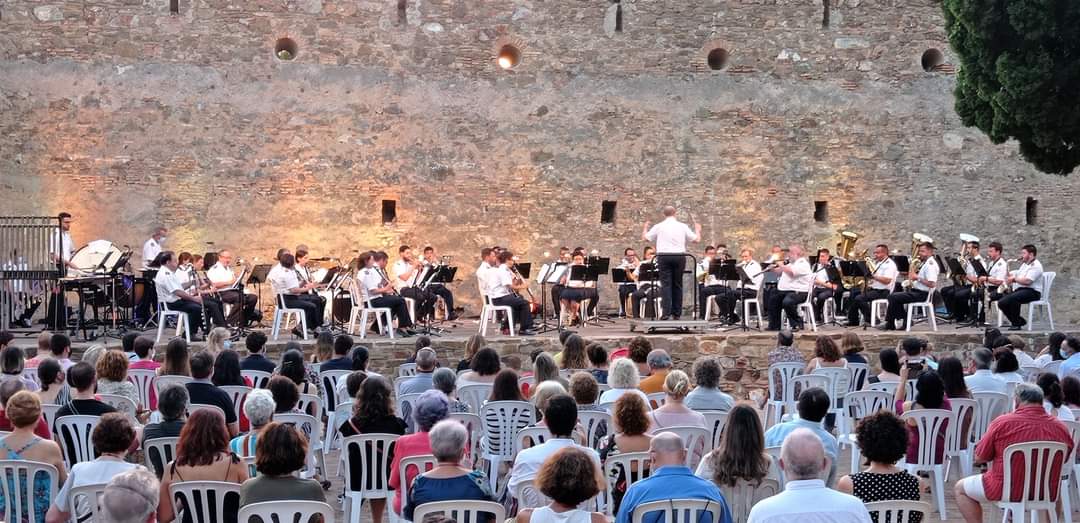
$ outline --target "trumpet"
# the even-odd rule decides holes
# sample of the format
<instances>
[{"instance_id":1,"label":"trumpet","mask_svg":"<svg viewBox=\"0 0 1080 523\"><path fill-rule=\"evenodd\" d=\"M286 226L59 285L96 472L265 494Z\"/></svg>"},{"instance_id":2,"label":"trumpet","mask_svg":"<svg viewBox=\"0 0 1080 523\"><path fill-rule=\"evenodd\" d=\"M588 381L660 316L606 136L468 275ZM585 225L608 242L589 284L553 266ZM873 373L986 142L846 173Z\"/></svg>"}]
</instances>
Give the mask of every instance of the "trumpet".
<instances>
[{"instance_id":1,"label":"trumpet","mask_svg":"<svg viewBox=\"0 0 1080 523\"><path fill-rule=\"evenodd\" d=\"M1016 259L1005 259L1005 272L1006 276L1002 283L998 286L997 291L999 294L1003 295L1012 291L1011 286L1008 284L1007 279L1010 274L1009 267L1009 263L1013 263L1019 261Z\"/></svg>"}]
</instances>

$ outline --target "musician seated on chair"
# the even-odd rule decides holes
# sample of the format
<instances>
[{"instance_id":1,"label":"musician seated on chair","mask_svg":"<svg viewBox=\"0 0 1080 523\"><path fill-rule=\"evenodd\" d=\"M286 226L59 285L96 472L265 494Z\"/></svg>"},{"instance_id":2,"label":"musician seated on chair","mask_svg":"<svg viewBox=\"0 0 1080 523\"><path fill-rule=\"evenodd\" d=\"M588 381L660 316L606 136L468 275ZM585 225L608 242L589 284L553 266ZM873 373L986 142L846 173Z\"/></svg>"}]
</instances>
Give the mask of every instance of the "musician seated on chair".
<instances>
[{"instance_id":1,"label":"musician seated on chair","mask_svg":"<svg viewBox=\"0 0 1080 523\"><path fill-rule=\"evenodd\" d=\"M1009 272L1004 283L1011 286L1011 291L998 300L998 308L1009 320L1011 325L1008 330L1020 330L1027 322L1021 315L1021 305L1039 300L1044 292L1043 285L1043 268L1040 261L1036 259L1037 251L1034 245L1028 244L1021 248L1019 259L1021 266L1016 270Z\"/></svg>"},{"instance_id":2,"label":"musician seated on chair","mask_svg":"<svg viewBox=\"0 0 1080 523\"><path fill-rule=\"evenodd\" d=\"M869 282L865 291L858 289L852 289L847 312L847 326L859 326L861 317L870 323L871 305L874 300L887 298L896 281L898 270L894 261L890 258L887 244L878 244L873 251L873 260L876 264L868 277Z\"/></svg>"},{"instance_id":3,"label":"musician seated on chair","mask_svg":"<svg viewBox=\"0 0 1080 523\"><path fill-rule=\"evenodd\" d=\"M296 262L293 254L285 253L280 256L280 264L271 269L267 277L275 293L281 295L280 299L288 309L303 309L309 331L314 330L322 325L324 311L320 306L323 302L315 295L308 293L317 286L312 282L302 283L296 268ZM297 324L291 332L299 337L304 334L301 330L301 325ZM281 306L281 302L275 300L275 306Z\"/></svg>"},{"instance_id":4,"label":"musician seated on chair","mask_svg":"<svg viewBox=\"0 0 1080 523\"><path fill-rule=\"evenodd\" d=\"M371 307L380 308L389 308L393 319L397 319L398 335L404 337L408 337L415 334L411 329L413 324L404 298L397 294L391 281L385 274L384 269L388 256L383 252L369 251L361 254L359 258L360 264L364 267L359 273L360 283L369 302ZM378 322L376 321L371 328L377 330ZM386 328L393 328L393 325L387 325Z\"/></svg>"},{"instance_id":5,"label":"musician seated on chair","mask_svg":"<svg viewBox=\"0 0 1080 523\"><path fill-rule=\"evenodd\" d=\"M410 247L402 244L399 248L399 260L395 262L392 269L394 287L402 297L411 299L415 301L416 320L421 322L423 318L434 315L436 296L432 291L420 288L421 276L428 271L421 259L416 258Z\"/></svg>"},{"instance_id":6,"label":"musician seated on chair","mask_svg":"<svg viewBox=\"0 0 1080 523\"><path fill-rule=\"evenodd\" d=\"M831 299L835 300L835 310L839 310L839 303L844 290L842 283L838 283L830 282L826 268L834 266L832 257L829 250L823 248L818 250L818 259L814 266L814 307L815 317L818 322L823 322L823 307L827 300Z\"/></svg>"},{"instance_id":7,"label":"musician seated on chair","mask_svg":"<svg viewBox=\"0 0 1080 523\"><path fill-rule=\"evenodd\" d=\"M446 308L446 321L452 321L457 320L458 316L454 309L454 301L453 292L443 283L429 283L426 289L443 300ZM422 281L427 277L427 273L433 268L437 266L444 265L438 255L434 247L429 245L424 248L423 253L423 262L427 267L424 274L421 275L420 281Z\"/></svg>"},{"instance_id":8,"label":"musician seated on chair","mask_svg":"<svg viewBox=\"0 0 1080 523\"><path fill-rule=\"evenodd\" d=\"M186 315L193 335L201 328L207 334L210 328L208 324L204 325L203 308L213 320L215 326L224 326L225 322L220 302L204 295L209 289L197 289L194 280L190 278L191 273L184 274L182 279L179 268L179 258L171 251L164 251L159 258L162 264L155 278L155 287L158 295L168 310L181 312Z\"/></svg>"},{"instance_id":9,"label":"musician seated on chair","mask_svg":"<svg viewBox=\"0 0 1080 523\"><path fill-rule=\"evenodd\" d=\"M633 281L637 282L636 289L631 295L631 302L632 304L630 314L631 318L637 318L641 316L640 306L642 299L646 300L646 307L645 316L653 318L660 316L660 310L650 310L656 308L655 300L659 295L659 280L648 280L642 281L641 269L643 264L650 264L655 275L656 268L655 261L655 249L651 246L646 246L643 251L644 258L635 268L633 272L628 274Z\"/></svg>"},{"instance_id":10,"label":"musician seated on chair","mask_svg":"<svg viewBox=\"0 0 1080 523\"><path fill-rule=\"evenodd\" d=\"M324 288L316 279L312 277L312 271L308 268L310 252L305 246L298 246L294 255L297 274L300 279L301 284L315 284L305 295L305 299L316 304L320 314L325 314L326 298L318 293L319 290Z\"/></svg>"},{"instance_id":11,"label":"musician seated on chair","mask_svg":"<svg viewBox=\"0 0 1080 523\"><path fill-rule=\"evenodd\" d=\"M624 256L617 268L624 270L627 275L627 279L631 281L620 283L618 287L619 299L619 317L626 317L625 305L627 298L633 294L637 289L636 284L632 280L633 272L640 263L635 250L631 247L627 247L624 251Z\"/></svg>"},{"instance_id":12,"label":"musician seated on chair","mask_svg":"<svg viewBox=\"0 0 1080 523\"><path fill-rule=\"evenodd\" d=\"M704 255L698 264L697 271L697 276L699 283L698 295L699 299L699 305L698 310L704 320L708 320L711 318L704 317L708 302L714 296L723 296L728 292L729 288L722 282L709 272L710 267L717 254L717 248L711 245L705 247ZM722 319L727 319L722 313Z\"/></svg>"},{"instance_id":13,"label":"musician seated on chair","mask_svg":"<svg viewBox=\"0 0 1080 523\"><path fill-rule=\"evenodd\" d=\"M514 264L514 256L512 252L505 250L498 254L499 266L486 272L488 296L493 305L511 307L513 320L521 324L519 334L529 336L534 335L530 302L515 292L527 288L528 283L517 277L511 269Z\"/></svg>"},{"instance_id":14,"label":"musician seated on chair","mask_svg":"<svg viewBox=\"0 0 1080 523\"><path fill-rule=\"evenodd\" d=\"M967 322L972 311L972 299L981 301L982 288L977 291L973 285L980 281L970 260L977 260L985 266L985 262L981 255L979 241L967 241L965 247L965 255L968 260L965 264L965 274L962 275L962 280L956 281L953 285L942 288L940 292L943 302L948 313L948 319L954 320L960 323ZM961 276L953 276L959 280Z\"/></svg>"},{"instance_id":15,"label":"musician seated on chair","mask_svg":"<svg viewBox=\"0 0 1080 523\"><path fill-rule=\"evenodd\" d=\"M988 294L988 300L991 302L996 302L1004 295L999 292L1000 286L1004 285L1008 275L1007 262L1003 257L1003 246L998 242L991 242L988 247L987 276L980 279L980 283L985 287ZM983 311L983 318L985 322L985 311Z\"/></svg>"},{"instance_id":16,"label":"musician seated on chair","mask_svg":"<svg viewBox=\"0 0 1080 523\"><path fill-rule=\"evenodd\" d=\"M804 328L803 321L798 314L798 305L805 301L812 285L813 273L809 262L803 254L802 246L796 245L791 245L788 250L789 260L779 260L770 270L779 273L780 277L776 289L767 293L765 299L765 308L769 317L768 330L777 331L781 328L781 311L786 312L788 319L792 326L792 330L800 330Z\"/></svg>"},{"instance_id":17,"label":"musician seated on chair","mask_svg":"<svg viewBox=\"0 0 1080 523\"><path fill-rule=\"evenodd\" d=\"M885 323L881 328L885 330L896 330L895 321L899 320L901 324L900 328L905 329L907 311L906 304L925 301L932 290L936 287L940 269L934 256L934 246L928 242L924 242L918 245L917 262L912 262L908 277L911 282L911 286L903 292L894 292L887 298L888 304ZM935 314L932 307L924 312L928 315Z\"/></svg>"},{"instance_id":18,"label":"musician seated on chair","mask_svg":"<svg viewBox=\"0 0 1080 523\"><path fill-rule=\"evenodd\" d=\"M241 312L249 324L261 320L261 311L256 310L258 299L255 294L243 293L243 308L236 305L240 303L242 285L238 288L233 285L237 282L237 277L234 273L232 268L233 254L227 249L219 252L217 261L207 272L207 277L218 291L221 301L224 303L233 305L228 320L230 324L236 325L240 324Z\"/></svg>"},{"instance_id":19,"label":"musician seated on chair","mask_svg":"<svg viewBox=\"0 0 1080 523\"><path fill-rule=\"evenodd\" d=\"M739 300L751 299L756 298L764 277L761 265L753 259L754 249L747 247L740 250L740 259L736 267L742 269L750 279L750 283L741 285L736 284L718 298L722 316L726 317L728 322L735 324L741 321L739 315L735 312Z\"/></svg>"},{"instance_id":20,"label":"musician seated on chair","mask_svg":"<svg viewBox=\"0 0 1080 523\"><path fill-rule=\"evenodd\" d=\"M573 267L586 267L584 252L577 252L573 255L571 263L560 279L560 284L565 287L560 296L561 305L567 312L567 323L571 325L582 323L579 311L582 301L591 300L585 317L592 316L595 312L598 295L595 281L576 280L572 278Z\"/></svg>"}]
</instances>

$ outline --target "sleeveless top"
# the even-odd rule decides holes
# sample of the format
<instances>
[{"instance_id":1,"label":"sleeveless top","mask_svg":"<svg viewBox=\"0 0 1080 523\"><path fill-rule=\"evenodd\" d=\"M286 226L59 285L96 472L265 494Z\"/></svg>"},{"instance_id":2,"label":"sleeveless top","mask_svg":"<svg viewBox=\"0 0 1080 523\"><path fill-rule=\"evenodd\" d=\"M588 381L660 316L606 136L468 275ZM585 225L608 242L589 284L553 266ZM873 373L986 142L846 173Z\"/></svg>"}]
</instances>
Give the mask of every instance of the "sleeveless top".
<instances>
[{"instance_id":1,"label":"sleeveless top","mask_svg":"<svg viewBox=\"0 0 1080 523\"><path fill-rule=\"evenodd\" d=\"M548 506L538 508L534 509L530 517L530 523L591 523L591 514L589 511L577 509L559 513L554 511Z\"/></svg>"},{"instance_id":2,"label":"sleeveless top","mask_svg":"<svg viewBox=\"0 0 1080 523\"><path fill-rule=\"evenodd\" d=\"M25 514L28 507L33 513L33 519L24 518L23 522L30 521L37 523L44 523L46 514L52 501L50 497L51 481L46 475L40 473L37 477L33 478L33 484L30 490L33 496L33 507L27 506L27 491L23 490L21 498L17 503L21 504ZM35 436L19 449L13 449L7 445L6 438L0 440L0 449L5 455L5 459L16 460L25 460L22 454L40 442L45 440ZM7 477L8 491L16 492L15 477ZM2 492L0 492L0 513L6 514L7 505ZM23 478L17 480L23 482Z\"/></svg>"},{"instance_id":3,"label":"sleeveless top","mask_svg":"<svg viewBox=\"0 0 1080 523\"><path fill-rule=\"evenodd\" d=\"M865 503L880 501L901 500L911 500L916 501L920 499L919 482L917 477L904 471L890 474L884 474L865 472L859 472L850 476L853 487L853 494ZM872 514L872 519L877 523L876 514Z\"/></svg>"}]
</instances>

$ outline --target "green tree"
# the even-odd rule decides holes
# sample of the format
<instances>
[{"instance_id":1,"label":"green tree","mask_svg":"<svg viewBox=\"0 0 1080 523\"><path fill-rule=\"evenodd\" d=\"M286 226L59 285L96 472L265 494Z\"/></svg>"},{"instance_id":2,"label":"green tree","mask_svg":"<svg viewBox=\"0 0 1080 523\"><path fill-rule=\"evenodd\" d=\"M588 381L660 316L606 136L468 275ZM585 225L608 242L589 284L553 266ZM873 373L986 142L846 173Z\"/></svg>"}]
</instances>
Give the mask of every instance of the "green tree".
<instances>
[{"instance_id":1,"label":"green tree","mask_svg":"<svg viewBox=\"0 0 1080 523\"><path fill-rule=\"evenodd\" d=\"M966 126L976 126L997 145L1011 138L1018 140L1023 157L1043 172L1067 175L1080 163L1080 0L942 0L948 38L960 61L955 90L955 109Z\"/></svg>"}]
</instances>

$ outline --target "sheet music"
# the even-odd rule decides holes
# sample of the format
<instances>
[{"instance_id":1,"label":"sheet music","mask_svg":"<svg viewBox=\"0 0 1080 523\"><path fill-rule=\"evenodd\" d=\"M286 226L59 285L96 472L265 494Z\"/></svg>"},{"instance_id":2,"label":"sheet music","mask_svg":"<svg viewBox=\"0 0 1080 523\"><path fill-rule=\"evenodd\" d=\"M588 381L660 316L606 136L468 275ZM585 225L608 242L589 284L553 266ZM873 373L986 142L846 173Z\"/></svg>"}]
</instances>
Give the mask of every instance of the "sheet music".
<instances>
[{"instance_id":1,"label":"sheet music","mask_svg":"<svg viewBox=\"0 0 1080 523\"><path fill-rule=\"evenodd\" d=\"M558 284L564 273L566 273L568 265L566 264L559 264L557 263L552 270L551 273L547 279L547 283Z\"/></svg>"}]
</instances>

